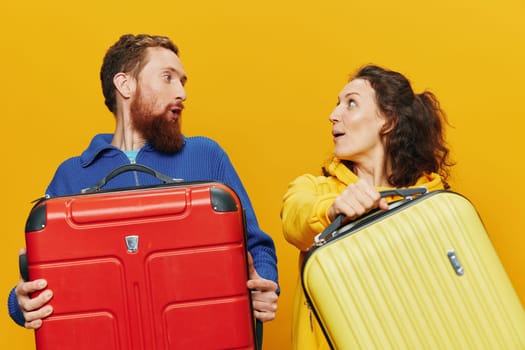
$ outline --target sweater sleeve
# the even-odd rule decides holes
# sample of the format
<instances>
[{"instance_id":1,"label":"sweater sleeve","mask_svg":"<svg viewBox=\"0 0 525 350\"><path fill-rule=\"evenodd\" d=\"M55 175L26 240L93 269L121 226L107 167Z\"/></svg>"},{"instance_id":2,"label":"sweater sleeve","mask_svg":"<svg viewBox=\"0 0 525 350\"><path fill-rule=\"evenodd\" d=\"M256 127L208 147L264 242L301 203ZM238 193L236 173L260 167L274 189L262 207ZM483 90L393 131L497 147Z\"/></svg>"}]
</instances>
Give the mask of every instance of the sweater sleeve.
<instances>
[{"instance_id":1,"label":"sweater sleeve","mask_svg":"<svg viewBox=\"0 0 525 350\"><path fill-rule=\"evenodd\" d=\"M337 196L337 192L331 190L329 184L325 181L323 177L317 177L307 174L299 177L290 183L283 199L283 204L281 212L281 217L283 232L285 239L302 251L306 251L313 243L314 237L330 224L330 220L328 217L328 210Z\"/></svg>"},{"instance_id":2,"label":"sweater sleeve","mask_svg":"<svg viewBox=\"0 0 525 350\"><path fill-rule=\"evenodd\" d=\"M248 250L252 256L254 262L254 266L258 274L263 278L271 280L278 284L277 260L274 242L272 238L260 228L256 215L248 195L242 183L229 158L225 152L221 151L222 155L219 157L218 178L233 189L238 196L245 212Z\"/></svg>"},{"instance_id":3,"label":"sweater sleeve","mask_svg":"<svg viewBox=\"0 0 525 350\"><path fill-rule=\"evenodd\" d=\"M8 308L10 317L20 326L24 326L25 323L25 319L16 299L15 288L17 287L14 287L11 291L8 297Z\"/></svg>"}]
</instances>

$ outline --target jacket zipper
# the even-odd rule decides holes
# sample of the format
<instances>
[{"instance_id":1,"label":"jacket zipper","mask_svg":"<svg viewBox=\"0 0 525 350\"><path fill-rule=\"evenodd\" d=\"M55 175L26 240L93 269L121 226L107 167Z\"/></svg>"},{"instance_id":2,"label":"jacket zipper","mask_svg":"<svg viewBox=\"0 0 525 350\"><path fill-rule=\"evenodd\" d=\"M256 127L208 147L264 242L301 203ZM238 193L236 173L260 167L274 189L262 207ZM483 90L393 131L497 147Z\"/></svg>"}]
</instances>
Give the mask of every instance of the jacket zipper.
<instances>
[{"instance_id":1,"label":"jacket zipper","mask_svg":"<svg viewBox=\"0 0 525 350\"><path fill-rule=\"evenodd\" d=\"M137 186L141 185L139 184L138 173L135 171L133 172L136 186ZM130 164L136 164L136 161L134 160L130 160Z\"/></svg>"},{"instance_id":2,"label":"jacket zipper","mask_svg":"<svg viewBox=\"0 0 525 350\"><path fill-rule=\"evenodd\" d=\"M313 327L312 312L312 308L308 300L305 300L304 304L308 309L309 321L311 332L313 332Z\"/></svg>"}]
</instances>

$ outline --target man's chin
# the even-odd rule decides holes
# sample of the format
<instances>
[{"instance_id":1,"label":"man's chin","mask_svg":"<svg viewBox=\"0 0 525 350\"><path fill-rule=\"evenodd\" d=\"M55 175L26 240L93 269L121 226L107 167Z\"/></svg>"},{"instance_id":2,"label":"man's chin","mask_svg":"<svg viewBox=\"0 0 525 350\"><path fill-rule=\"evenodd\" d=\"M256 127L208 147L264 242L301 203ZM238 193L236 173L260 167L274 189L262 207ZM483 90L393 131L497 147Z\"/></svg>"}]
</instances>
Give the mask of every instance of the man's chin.
<instances>
[{"instance_id":1,"label":"man's chin","mask_svg":"<svg viewBox=\"0 0 525 350\"><path fill-rule=\"evenodd\" d=\"M157 151L169 154L175 153L181 150L184 145L184 141L181 129L180 119L177 118L171 119L166 118L166 116L158 116L147 119L147 123L140 124L140 130L142 134Z\"/></svg>"},{"instance_id":2,"label":"man's chin","mask_svg":"<svg viewBox=\"0 0 525 350\"><path fill-rule=\"evenodd\" d=\"M176 153L182 149L184 145L184 141L181 134L180 136L174 137L167 139L168 138L162 139L158 138L150 139L149 142L156 150L162 153L168 154L172 154Z\"/></svg>"}]
</instances>

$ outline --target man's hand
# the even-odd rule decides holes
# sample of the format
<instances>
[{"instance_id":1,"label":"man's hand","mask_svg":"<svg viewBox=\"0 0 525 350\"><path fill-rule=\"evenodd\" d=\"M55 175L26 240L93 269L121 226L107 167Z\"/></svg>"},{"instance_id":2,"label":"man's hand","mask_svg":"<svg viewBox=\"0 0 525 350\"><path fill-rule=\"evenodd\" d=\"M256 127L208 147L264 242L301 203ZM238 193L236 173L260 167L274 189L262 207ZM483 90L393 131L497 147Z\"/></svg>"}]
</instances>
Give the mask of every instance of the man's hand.
<instances>
[{"instance_id":1,"label":"man's hand","mask_svg":"<svg viewBox=\"0 0 525 350\"><path fill-rule=\"evenodd\" d=\"M51 299L53 295L52 291L48 289L44 290L47 286L47 281L43 279L40 279L33 281L26 282L21 278L15 289L15 294L20 308L26 321L24 327L31 329L38 329L42 324L42 320L50 315L53 311L52 305L45 305ZM30 294L34 293L39 291L43 291L36 297L31 299ZM19 254L25 254L25 249L20 249Z\"/></svg>"},{"instance_id":2,"label":"man's hand","mask_svg":"<svg viewBox=\"0 0 525 350\"><path fill-rule=\"evenodd\" d=\"M250 253L248 253L249 280L247 282L247 286L251 291L254 315L257 319L263 322L274 320L277 309L277 304L278 296L276 292L277 290L277 284L273 281L261 278L255 270L252 257Z\"/></svg>"}]
</instances>

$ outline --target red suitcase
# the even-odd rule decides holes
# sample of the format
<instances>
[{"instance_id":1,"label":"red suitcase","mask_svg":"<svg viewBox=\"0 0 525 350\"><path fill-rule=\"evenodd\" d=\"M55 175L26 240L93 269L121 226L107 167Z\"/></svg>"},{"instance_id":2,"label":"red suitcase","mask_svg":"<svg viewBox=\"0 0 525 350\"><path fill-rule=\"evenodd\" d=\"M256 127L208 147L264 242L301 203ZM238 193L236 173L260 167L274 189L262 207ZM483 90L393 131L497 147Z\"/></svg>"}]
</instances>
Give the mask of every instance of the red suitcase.
<instances>
[{"instance_id":1,"label":"red suitcase","mask_svg":"<svg viewBox=\"0 0 525 350\"><path fill-rule=\"evenodd\" d=\"M254 327L250 294L246 286L248 275L243 211L239 199L231 189L223 184L214 182L198 183L168 183L156 186L106 191L43 200L32 209L26 224L27 266L21 262L21 274L30 279L45 278L54 293L52 301L54 312L35 333L37 350L58 349L127 349L255 349ZM111 175L108 179L123 171L134 170L149 171L162 178L157 172L141 166L131 165Z\"/></svg>"}]
</instances>

